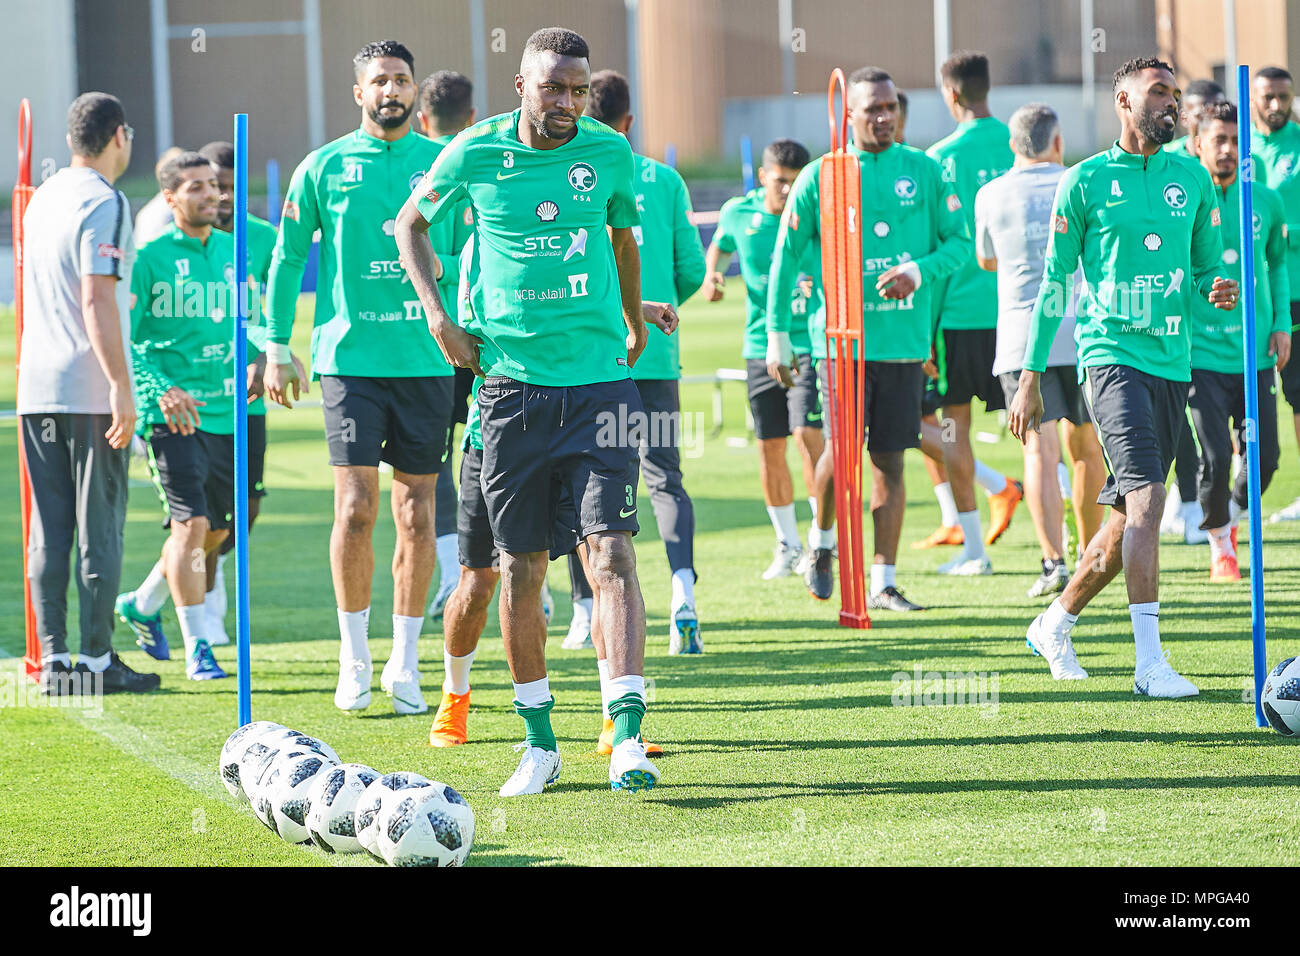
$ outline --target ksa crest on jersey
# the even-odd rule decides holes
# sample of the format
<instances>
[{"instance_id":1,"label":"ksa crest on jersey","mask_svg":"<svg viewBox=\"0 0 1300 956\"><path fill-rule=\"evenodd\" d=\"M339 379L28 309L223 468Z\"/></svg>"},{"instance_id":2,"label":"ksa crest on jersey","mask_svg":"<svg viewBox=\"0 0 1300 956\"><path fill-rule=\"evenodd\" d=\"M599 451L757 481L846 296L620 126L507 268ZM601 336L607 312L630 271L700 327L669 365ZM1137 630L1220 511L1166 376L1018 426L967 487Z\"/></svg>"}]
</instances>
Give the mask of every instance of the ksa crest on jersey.
<instances>
[{"instance_id":1,"label":"ksa crest on jersey","mask_svg":"<svg viewBox=\"0 0 1300 956\"><path fill-rule=\"evenodd\" d=\"M567 175L568 180L573 189L581 193L590 192L596 184L597 179L595 170L590 164L583 162L578 162L570 166Z\"/></svg>"},{"instance_id":2,"label":"ksa crest on jersey","mask_svg":"<svg viewBox=\"0 0 1300 956\"><path fill-rule=\"evenodd\" d=\"M425 179L425 171L418 171L412 174L408 182L408 186L409 190L414 191Z\"/></svg>"},{"instance_id":3,"label":"ksa crest on jersey","mask_svg":"<svg viewBox=\"0 0 1300 956\"><path fill-rule=\"evenodd\" d=\"M1177 183L1170 183L1163 190L1163 198L1170 207L1175 210L1181 210L1185 208L1187 201L1187 194L1183 187Z\"/></svg>"},{"instance_id":4,"label":"ksa crest on jersey","mask_svg":"<svg viewBox=\"0 0 1300 956\"><path fill-rule=\"evenodd\" d=\"M894 191L899 198L905 200L910 200L915 197L917 190L917 184L915 180L909 176L899 176L894 183Z\"/></svg>"}]
</instances>

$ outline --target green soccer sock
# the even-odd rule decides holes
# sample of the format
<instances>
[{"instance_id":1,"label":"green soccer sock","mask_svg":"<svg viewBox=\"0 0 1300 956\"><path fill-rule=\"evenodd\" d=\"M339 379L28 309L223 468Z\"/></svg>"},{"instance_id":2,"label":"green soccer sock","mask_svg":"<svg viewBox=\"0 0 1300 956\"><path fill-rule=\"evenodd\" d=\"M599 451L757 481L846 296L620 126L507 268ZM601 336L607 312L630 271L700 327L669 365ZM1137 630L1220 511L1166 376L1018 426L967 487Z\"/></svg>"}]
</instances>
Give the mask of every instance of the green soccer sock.
<instances>
[{"instance_id":1,"label":"green soccer sock","mask_svg":"<svg viewBox=\"0 0 1300 956\"><path fill-rule=\"evenodd\" d=\"M614 724L613 746L617 746L627 739L637 738L641 731L641 722L646 710L645 701L641 695L634 693L627 693L609 703L609 712Z\"/></svg>"},{"instance_id":2,"label":"green soccer sock","mask_svg":"<svg viewBox=\"0 0 1300 956\"><path fill-rule=\"evenodd\" d=\"M525 743L530 746L553 752L558 752L558 745L550 722L550 712L555 704L552 696L546 703L535 707L524 707L516 700L514 704L516 711L523 719L526 725Z\"/></svg>"}]
</instances>

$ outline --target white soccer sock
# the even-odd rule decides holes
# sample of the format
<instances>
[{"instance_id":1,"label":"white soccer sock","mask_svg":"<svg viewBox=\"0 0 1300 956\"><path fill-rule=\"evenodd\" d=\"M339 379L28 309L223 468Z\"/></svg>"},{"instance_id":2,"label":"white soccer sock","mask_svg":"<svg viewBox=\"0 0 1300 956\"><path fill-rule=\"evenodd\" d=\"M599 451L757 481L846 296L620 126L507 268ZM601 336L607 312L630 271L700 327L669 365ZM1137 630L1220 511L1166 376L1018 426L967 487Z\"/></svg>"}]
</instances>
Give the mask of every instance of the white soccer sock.
<instances>
[{"instance_id":1,"label":"white soccer sock","mask_svg":"<svg viewBox=\"0 0 1300 956\"><path fill-rule=\"evenodd\" d=\"M998 494L1006 488L1007 482L1007 477L976 458L974 466L975 481L990 494Z\"/></svg>"},{"instance_id":2,"label":"white soccer sock","mask_svg":"<svg viewBox=\"0 0 1300 956\"><path fill-rule=\"evenodd\" d=\"M629 694L636 694L645 705L645 681L643 675L625 675L618 677L612 677L608 679L607 686L608 699L611 703Z\"/></svg>"},{"instance_id":3,"label":"white soccer sock","mask_svg":"<svg viewBox=\"0 0 1300 956\"><path fill-rule=\"evenodd\" d=\"M782 506L768 506L767 511L779 542L789 547L798 547L800 538L797 529L797 522L793 503Z\"/></svg>"},{"instance_id":4,"label":"white soccer sock","mask_svg":"<svg viewBox=\"0 0 1300 956\"><path fill-rule=\"evenodd\" d=\"M571 629L577 624L589 630L590 628L594 598L580 598L572 601L573 611L570 625Z\"/></svg>"},{"instance_id":5,"label":"white soccer sock","mask_svg":"<svg viewBox=\"0 0 1300 956\"><path fill-rule=\"evenodd\" d=\"M1129 604L1130 613L1134 634L1136 657L1136 671L1140 674L1148 667L1161 659L1162 655L1158 620L1159 602Z\"/></svg>"},{"instance_id":6,"label":"white soccer sock","mask_svg":"<svg viewBox=\"0 0 1300 956\"><path fill-rule=\"evenodd\" d=\"M873 597L879 594L885 589L896 585L896 565L877 564L873 563L870 567L870 593Z\"/></svg>"},{"instance_id":7,"label":"white soccer sock","mask_svg":"<svg viewBox=\"0 0 1300 956\"><path fill-rule=\"evenodd\" d=\"M1072 499L1072 492L1070 470L1064 462L1058 460L1057 467L1057 476L1058 484L1063 499Z\"/></svg>"},{"instance_id":8,"label":"white soccer sock","mask_svg":"<svg viewBox=\"0 0 1300 956\"><path fill-rule=\"evenodd\" d=\"M1043 615L1043 627L1051 632L1059 634L1067 634L1078 620L1078 616L1066 611L1058 598L1051 603Z\"/></svg>"},{"instance_id":9,"label":"white soccer sock","mask_svg":"<svg viewBox=\"0 0 1300 956\"><path fill-rule=\"evenodd\" d=\"M692 568L684 568L673 572L671 579L671 599L670 610L674 612L684 604L694 609L695 605L694 588L695 574Z\"/></svg>"},{"instance_id":10,"label":"white soccer sock","mask_svg":"<svg viewBox=\"0 0 1300 956\"><path fill-rule=\"evenodd\" d=\"M87 669L93 673L100 673L106 670L110 664L112 656L111 652L97 657L90 657L86 655L81 655L79 662L84 665Z\"/></svg>"},{"instance_id":11,"label":"white soccer sock","mask_svg":"<svg viewBox=\"0 0 1300 956\"><path fill-rule=\"evenodd\" d=\"M423 623L423 617L406 616L394 614L392 618L393 626L393 645L389 661L395 661L399 669L415 672L418 668L418 640Z\"/></svg>"},{"instance_id":12,"label":"white soccer sock","mask_svg":"<svg viewBox=\"0 0 1300 956\"><path fill-rule=\"evenodd\" d=\"M467 655L460 657L453 656L444 649L444 663L445 677L442 691L460 696L470 692L469 676L476 651L472 651Z\"/></svg>"},{"instance_id":13,"label":"white soccer sock","mask_svg":"<svg viewBox=\"0 0 1300 956\"><path fill-rule=\"evenodd\" d=\"M822 529L814 523L810 528L808 539L809 546L814 550L821 549L833 549L836 544L836 530L834 525L828 529Z\"/></svg>"},{"instance_id":14,"label":"white soccer sock","mask_svg":"<svg viewBox=\"0 0 1300 956\"><path fill-rule=\"evenodd\" d=\"M216 569L213 587L205 597L205 606L207 606L208 612L214 618L224 620L228 607L224 576L224 567L230 553L218 555L216 559Z\"/></svg>"},{"instance_id":15,"label":"white soccer sock","mask_svg":"<svg viewBox=\"0 0 1300 956\"><path fill-rule=\"evenodd\" d=\"M814 496L809 496L807 500L810 506L811 514L811 519L815 524L818 508L817 498Z\"/></svg>"},{"instance_id":16,"label":"white soccer sock","mask_svg":"<svg viewBox=\"0 0 1300 956\"><path fill-rule=\"evenodd\" d=\"M1234 499L1230 498L1228 503L1229 517L1229 528L1235 527L1242 515L1247 513L1247 510L1238 505Z\"/></svg>"},{"instance_id":17,"label":"white soccer sock","mask_svg":"<svg viewBox=\"0 0 1300 956\"><path fill-rule=\"evenodd\" d=\"M215 621L224 623L225 609L226 602L218 598L218 591L215 589L205 594L203 604L206 614Z\"/></svg>"},{"instance_id":18,"label":"white soccer sock","mask_svg":"<svg viewBox=\"0 0 1300 956\"><path fill-rule=\"evenodd\" d=\"M950 482L943 482L932 487L941 510L941 522L944 527L951 527L958 524L958 513Z\"/></svg>"},{"instance_id":19,"label":"white soccer sock","mask_svg":"<svg viewBox=\"0 0 1300 956\"><path fill-rule=\"evenodd\" d=\"M43 666L57 662L62 664L70 669L72 665L70 653L65 652L43 655L42 660Z\"/></svg>"},{"instance_id":20,"label":"white soccer sock","mask_svg":"<svg viewBox=\"0 0 1300 956\"><path fill-rule=\"evenodd\" d=\"M206 613L204 604L186 606L179 606L175 609L178 618L184 644L187 660L193 656L197 641L205 638L205 629Z\"/></svg>"},{"instance_id":21,"label":"white soccer sock","mask_svg":"<svg viewBox=\"0 0 1300 956\"><path fill-rule=\"evenodd\" d=\"M607 659L597 659L597 666L599 679L602 711L603 718L607 720L611 719L609 711L609 704L610 700L609 691L609 665Z\"/></svg>"},{"instance_id":22,"label":"white soccer sock","mask_svg":"<svg viewBox=\"0 0 1300 956\"><path fill-rule=\"evenodd\" d=\"M340 655L340 662L344 664L354 661L370 663L370 655L367 641L368 635L368 623L370 608L368 607L360 611L348 612L338 609L337 613L341 640Z\"/></svg>"},{"instance_id":23,"label":"white soccer sock","mask_svg":"<svg viewBox=\"0 0 1300 956\"><path fill-rule=\"evenodd\" d=\"M963 560L976 559L985 556L985 552L978 510L967 512L959 512L957 518L964 535L963 554Z\"/></svg>"},{"instance_id":24,"label":"white soccer sock","mask_svg":"<svg viewBox=\"0 0 1300 956\"><path fill-rule=\"evenodd\" d=\"M458 533L452 533L436 537L436 554L440 580L440 590L449 586L454 586L459 577L460 568L458 550Z\"/></svg>"},{"instance_id":25,"label":"white soccer sock","mask_svg":"<svg viewBox=\"0 0 1300 956\"><path fill-rule=\"evenodd\" d=\"M1200 507L1199 501L1193 500L1194 501L1184 502L1180 505L1179 512L1183 518L1188 529L1199 528L1200 523L1203 519L1203 513Z\"/></svg>"},{"instance_id":26,"label":"white soccer sock","mask_svg":"<svg viewBox=\"0 0 1300 956\"><path fill-rule=\"evenodd\" d=\"M168 584L164 574L162 560L156 563L145 580L134 592L134 597L137 610L145 616L152 616L160 610L170 595Z\"/></svg>"},{"instance_id":27,"label":"white soccer sock","mask_svg":"<svg viewBox=\"0 0 1300 956\"><path fill-rule=\"evenodd\" d=\"M549 681L546 676L538 680L521 684L513 682L514 700L521 708L534 708L542 706L549 702L552 696L549 687Z\"/></svg>"}]
</instances>

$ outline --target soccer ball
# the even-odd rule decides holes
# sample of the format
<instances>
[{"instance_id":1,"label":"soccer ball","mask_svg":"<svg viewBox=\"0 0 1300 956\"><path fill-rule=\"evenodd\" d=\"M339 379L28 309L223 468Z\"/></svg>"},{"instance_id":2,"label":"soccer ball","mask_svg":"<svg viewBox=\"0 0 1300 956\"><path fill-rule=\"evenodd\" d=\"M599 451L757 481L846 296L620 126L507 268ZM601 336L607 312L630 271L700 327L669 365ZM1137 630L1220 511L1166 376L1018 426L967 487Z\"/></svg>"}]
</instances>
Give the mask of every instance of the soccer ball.
<instances>
[{"instance_id":1,"label":"soccer ball","mask_svg":"<svg viewBox=\"0 0 1300 956\"><path fill-rule=\"evenodd\" d=\"M358 802L355 814L355 823L358 842L362 849L379 859L383 859L378 849L378 828L385 798L396 792L411 789L431 787L433 782L416 773L398 772L385 775L368 785Z\"/></svg>"},{"instance_id":2,"label":"soccer ball","mask_svg":"<svg viewBox=\"0 0 1300 956\"><path fill-rule=\"evenodd\" d=\"M331 853L357 853L363 850L356 838L355 811L365 789L382 775L377 771L361 764L345 764L328 769L315 778L308 796L310 808L305 822L311 839L321 849Z\"/></svg>"},{"instance_id":3,"label":"soccer ball","mask_svg":"<svg viewBox=\"0 0 1300 956\"><path fill-rule=\"evenodd\" d=\"M341 763L338 755L328 744L321 740L299 731L286 728L280 731L273 731L259 738L257 742L268 746L274 749L282 749L293 748L310 750L328 758L330 762L336 764Z\"/></svg>"},{"instance_id":4,"label":"soccer ball","mask_svg":"<svg viewBox=\"0 0 1300 956\"><path fill-rule=\"evenodd\" d=\"M260 791L268 804L271 828L289 843L310 843L310 835L306 825L306 816L310 808L308 797L316 777L321 776L337 765L320 754L309 752L277 757L266 782Z\"/></svg>"},{"instance_id":5,"label":"soccer ball","mask_svg":"<svg viewBox=\"0 0 1300 956\"><path fill-rule=\"evenodd\" d=\"M240 727L229 736L222 749L219 760L219 771L223 784L233 797L247 797L241 788L239 774L240 760L249 746L263 735L272 731L284 729L283 725L270 721L255 721Z\"/></svg>"},{"instance_id":6,"label":"soccer ball","mask_svg":"<svg viewBox=\"0 0 1300 956\"><path fill-rule=\"evenodd\" d=\"M376 843L383 859L391 866L461 866L468 856L474 839L474 814L465 799L450 786L434 781L427 787L396 791L385 797L378 818Z\"/></svg>"},{"instance_id":7,"label":"soccer ball","mask_svg":"<svg viewBox=\"0 0 1300 956\"><path fill-rule=\"evenodd\" d=\"M1265 678L1261 702L1263 712L1272 726L1279 734L1289 737L1300 735L1300 658L1293 657L1282 661Z\"/></svg>"},{"instance_id":8,"label":"soccer ball","mask_svg":"<svg viewBox=\"0 0 1300 956\"><path fill-rule=\"evenodd\" d=\"M272 813L272 805L268 788L281 761L309 755L322 756L304 747L288 747L279 749L260 742L256 742L249 747L240 769L242 785L255 815L269 828L278 832Z\"/></svg>"}]
</instances>

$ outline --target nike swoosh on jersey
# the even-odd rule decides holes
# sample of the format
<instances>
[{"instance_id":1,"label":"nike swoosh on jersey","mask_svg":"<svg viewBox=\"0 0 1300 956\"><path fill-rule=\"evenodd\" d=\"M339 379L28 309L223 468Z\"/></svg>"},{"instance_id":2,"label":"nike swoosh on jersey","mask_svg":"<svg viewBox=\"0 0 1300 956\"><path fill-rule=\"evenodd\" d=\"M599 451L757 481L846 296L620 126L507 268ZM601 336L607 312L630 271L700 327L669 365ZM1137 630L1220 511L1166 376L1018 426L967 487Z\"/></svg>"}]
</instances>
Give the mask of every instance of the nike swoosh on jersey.
<instances>
[{"instance_id":1,"label":"nike swoosh on jersey","mask_svg":"<svg viewBox=\"0 0 1300 956\"><path fill-rule=\"evenodd\" d=\"M630 516L636 513L637 509L635 507L629 510L620 510L620 518L625 518Z\"/></svg>"},{"instance_id":2,"label":"nike swoosh on jersey","mask_svg":"<svg viewBox=\"0 0 1300 956\"><path fill-rule=\"evenodd\" d=\"M1106 208L1110 208L1116 206L1126 203L1129 200L1125 199L1122 199L1118 201L1106 201Z\"/></svg>"},{"instance_id":3,"label":"nike swoosh on jersey","mask_svg":"<svg viewBox=\"0 0 1300 956\"><path fill-rule=\"evenodd\" d=\"M523 174L524 170L517 171L513 173L505 174L499 170L496 177L498 181L506 180L514 177Z\"/></svg>"}]
</instances>

